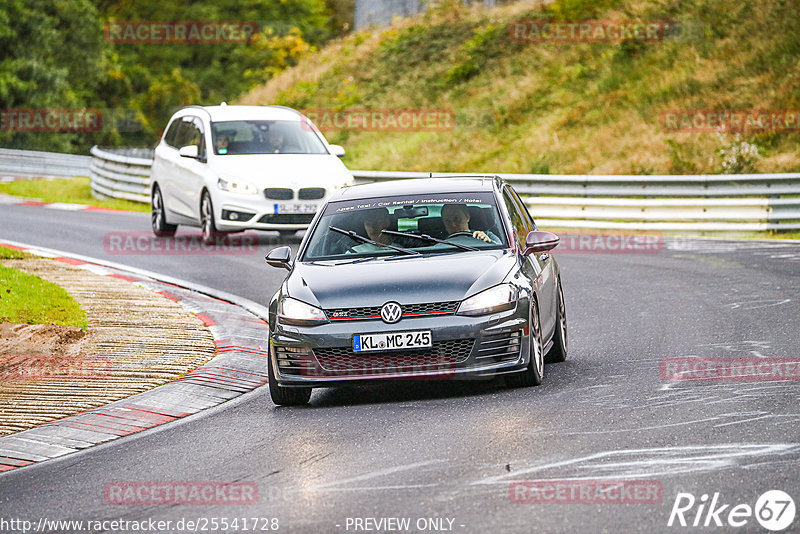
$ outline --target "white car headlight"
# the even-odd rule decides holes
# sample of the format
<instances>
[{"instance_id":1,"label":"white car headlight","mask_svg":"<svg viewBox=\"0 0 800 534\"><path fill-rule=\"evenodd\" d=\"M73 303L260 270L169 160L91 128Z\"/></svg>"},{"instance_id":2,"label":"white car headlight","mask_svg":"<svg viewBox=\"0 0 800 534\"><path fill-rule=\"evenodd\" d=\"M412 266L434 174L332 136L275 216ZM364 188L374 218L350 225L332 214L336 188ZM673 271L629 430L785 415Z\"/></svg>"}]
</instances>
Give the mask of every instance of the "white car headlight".
<instances>
[{"instance_id":1,"label":"white car headlight","mask_svg":"<svg viewBox=\"0 0 800 534\"><path fill-rule=\"evenodd\" d=\"M258 189L253 185L243 181L219 178L217 184L221 190L233 193L246 194L258 194Z\"/></svg>"},{"instance_id":2,"label":"white car headlight","mask_svg":"<svg viewBox=\"0 0 800 534\"><path fill-rule=\"evenodd\" d=\"M310 325L321 324L328 321L326 314L319 308L315 307L293 298L285 297L279 303L278 314L281 322L288 324L303 325Z\"/></svg>"},{"instance_id":3,"label":"white car headlight","mask_svg":"<svg viewBox=\"0 0 800 534\"><path fill-rule=\"evenodd\" d=\"M462 301L457 313L463 315L477 316L512 309L516 306L518 295L516 288L509 284L501 284L478 293Z\"/></svg>"}]
</instances>

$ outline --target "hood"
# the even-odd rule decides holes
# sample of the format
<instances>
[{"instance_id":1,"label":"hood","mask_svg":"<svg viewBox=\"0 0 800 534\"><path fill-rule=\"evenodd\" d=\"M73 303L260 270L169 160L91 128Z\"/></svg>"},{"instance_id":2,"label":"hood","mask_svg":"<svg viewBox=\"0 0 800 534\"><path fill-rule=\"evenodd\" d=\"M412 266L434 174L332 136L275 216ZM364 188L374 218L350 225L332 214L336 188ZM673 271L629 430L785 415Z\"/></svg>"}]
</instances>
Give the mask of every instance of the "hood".
<instances>
[{"instance_id":1,"label":"hood","mask_svg":"<svg viewBox=\"0 0 800 534\"><path fill-rule=\"evenodd\" d=\"M381 306L388 301L396 301L402 304L413 304L430 302L459 301L477 292L502 282L516 261L515 255L507 250L486 251L443 254L424 257L396 256L353 263L329 262L297 263L286 282L289 295L325 309L352 307Z\"/></svg>"},{"instance_id":2,"label":"hood","mask_svg":"<svg viewBox=\"0 0 800 534\"><path fill-rule=\"evenodd\" d=\"M212 169L221 177L245 180L259 188L274 186L289 187L319 186L325 184L341 185L353 183L352 175L337 156L318 154L253 154L249 155L215 156Z\"/></svg>"}]
</instances>

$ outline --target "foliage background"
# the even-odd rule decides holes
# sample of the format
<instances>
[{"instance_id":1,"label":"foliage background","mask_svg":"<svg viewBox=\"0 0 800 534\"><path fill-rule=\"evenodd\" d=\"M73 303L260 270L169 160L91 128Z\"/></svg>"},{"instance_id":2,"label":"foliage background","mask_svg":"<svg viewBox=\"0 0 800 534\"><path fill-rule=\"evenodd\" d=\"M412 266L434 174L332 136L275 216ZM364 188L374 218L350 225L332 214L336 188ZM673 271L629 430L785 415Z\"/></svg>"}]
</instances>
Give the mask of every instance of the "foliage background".
<instances>
[{"instance_id":1,"label":"foliage background","mask_svg":"<svg viewBox=\"0 0 800 534\"><path fill-rule=\"evenodd\" d=\"M663 112L679 110L800 110L800 4L795 0L558 0L548 3L519 1L487 10L455 0L440 0L424 14L397 22L390 27L361 32L334 41L238 100L248 104L278 103L301 109L447 109L455 112L456 128L438 132L323 131L331 142L346 146L345 164L354 169L474 172L597 174L691 174L739 172L800 172L800 131L724 134L669 131L661 125ZM663 40L647 42L516 42L509 37L509 24L521 20L585 20L669 20L671 29Z\"/></svg>"},{"instance_id":2,"label":"foliage background","mask_svg":"<svg viewBox=\"0 0 800 534\"><path fill-rule=\"evenodd\" d=\"M346 30L347 10L352 10L352 1L333 0L329 7L323 0L177 0L4 0L0 5L0 109L95 108L104 113L104 128L98 133L32 133L0 131L0 145L7 147L85 153L91 144L145 146L152 144L172 112L183 105L216 103L234 98L298 62L300 58ZM107 21L164 21L169 20L228 21L256 21L261 31L250 44L188 44L180 45L136 44L111 44L104 38L103 27Z\"/></svg>"}]
</instances>

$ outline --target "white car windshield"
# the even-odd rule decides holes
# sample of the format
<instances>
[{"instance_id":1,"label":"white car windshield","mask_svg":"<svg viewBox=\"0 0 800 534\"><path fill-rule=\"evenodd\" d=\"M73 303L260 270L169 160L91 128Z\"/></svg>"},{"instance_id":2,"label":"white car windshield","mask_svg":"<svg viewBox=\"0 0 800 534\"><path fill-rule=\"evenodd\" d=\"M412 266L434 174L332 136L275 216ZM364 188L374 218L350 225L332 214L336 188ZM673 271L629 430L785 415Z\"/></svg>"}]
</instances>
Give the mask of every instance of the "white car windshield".
<instances>
[{"instance_id":1,"label":"white car windshield","mask_svg":"<svg viewBox=\"0 0 800 534\"><path fill-rule=\"evenodd\" d=\"M326 148L316 133L308 123L300 121L269 120L245 120L241 121L212 122L211 130L214 153L221 156L227 156L249 154L328 154Z\"/></svg>"},{"instance_id":2,"label":"white car windshield","mask_svg":"<svg viewBox=\"0 0 800 534\"><path fill-rule=\"evenodd\" d=\"M405 254L410 255L453 252L507 247L507 240L493 195L489 193L450 193L420 196L386 197L329 203L314 230L302 261L338 259Z\"/></svg>"}]
</instances>

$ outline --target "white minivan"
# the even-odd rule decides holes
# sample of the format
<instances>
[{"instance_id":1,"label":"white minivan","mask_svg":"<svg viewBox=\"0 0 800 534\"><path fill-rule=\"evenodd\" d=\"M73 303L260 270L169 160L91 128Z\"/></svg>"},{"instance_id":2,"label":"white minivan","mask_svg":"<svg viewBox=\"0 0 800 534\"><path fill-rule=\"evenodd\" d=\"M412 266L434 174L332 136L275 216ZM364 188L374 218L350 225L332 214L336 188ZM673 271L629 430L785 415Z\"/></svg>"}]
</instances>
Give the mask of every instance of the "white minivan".
<instances>
[{"instance_id":1,"label":"white minivan","mask_svg":"<svg viewBox=\"0 0 800 534\"><path fill-rule=\"evenodd\" d=\"M152 229L157 236L173 236L178 225L201 227L204 243L213 243L218 233L248 230L276 230L285 235L307 228L317 210L333 190L353 183L353 176L339 159L345 152L341 146L329 144L314 124L298 111L282 106L223 106L189 106L174 113L155 151L151 174Z\"/></svg>"}]
</instances>

